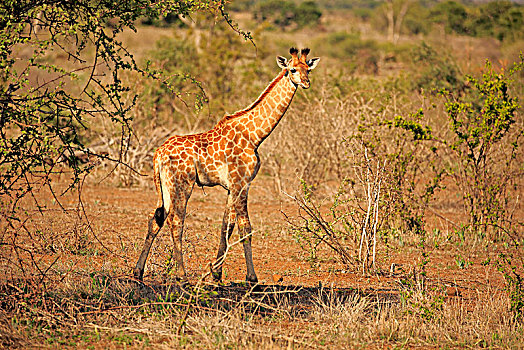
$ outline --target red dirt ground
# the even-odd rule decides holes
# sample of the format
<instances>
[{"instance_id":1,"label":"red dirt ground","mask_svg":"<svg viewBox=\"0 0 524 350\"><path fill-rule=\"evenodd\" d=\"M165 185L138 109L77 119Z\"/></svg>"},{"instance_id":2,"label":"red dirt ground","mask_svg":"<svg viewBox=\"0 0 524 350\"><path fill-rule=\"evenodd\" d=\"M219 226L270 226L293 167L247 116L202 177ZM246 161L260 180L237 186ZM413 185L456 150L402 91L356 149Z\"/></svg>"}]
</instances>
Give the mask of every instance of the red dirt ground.
<instances>
[{"instance_id":1,"label":"red dirt ground","mask_svg":"<svg viewBox=\"0 0 524 350\"><path fill-rule=\"evenodd\" d=\"M307 254L295 240L283 213L293 217L297 211L296 206L288 197L275 193L271 178L262 175L255 180L250 191L249 210L253 228L253 252L255 268L261 284L272 284L282 275L280 284L310 287L319 285L342 288L356 288L364 291L397 290L400 281L409 277L415 268L418 272L422 255L415 239L402 245L397 242L387 248L382 241L378 242L377 265L383 273L363 275L354 267L347 267L338 262L335 254L324 247L321 251L317 268L313 268L307 260ZM34 250L39 257L50 262L57 258L59 262L73 264L77 267L93 264L106 270L117 270L130 276L142 247L147 225L147 217L156 207L156 194L152 188L121 188L92 183L83 186L82 195L84 207L93 229L90 233L84 224L79 226L74 214L62 214L51 195L44 190L35 197L49 208L40 216L35 208L32 212L34 230L39 230L45 235L59 235L65 232L71 235L83 232L89 236L88 246L96 253L88 254L64 254L63 250L56 253ZM448 290L448 295L472 299L478 288L501 288L503 282L501 276L494 267L480 264L489 256L494 256L495 252L489 252L486 247L463 249L460 244L447 242L443 237L433 237L442 242L438 248L430 247L429 263L427 267L428 282L435 287ZM209 264L214 260L218 246L220 225L226 199L226 191L218 187L201 189L196 186L189 202L184 239L184 257L186 270L190 281L195 281L209 269ZM165 277L166 265L172 244L170 235L165 228L157 238L146 265L145 279L158 281ZM244 281L245 264L241 245L236 245L230 251L224 265L224 283ZM77 195L72 193L65 196L61 201L65 208L76 208ZM458 256L472 264L460 269L456 260ZM395 275L388 273L393 262L397 266ZM231 242L237 241L238 235L234 233Z\"/></svg>"}]
</instances>

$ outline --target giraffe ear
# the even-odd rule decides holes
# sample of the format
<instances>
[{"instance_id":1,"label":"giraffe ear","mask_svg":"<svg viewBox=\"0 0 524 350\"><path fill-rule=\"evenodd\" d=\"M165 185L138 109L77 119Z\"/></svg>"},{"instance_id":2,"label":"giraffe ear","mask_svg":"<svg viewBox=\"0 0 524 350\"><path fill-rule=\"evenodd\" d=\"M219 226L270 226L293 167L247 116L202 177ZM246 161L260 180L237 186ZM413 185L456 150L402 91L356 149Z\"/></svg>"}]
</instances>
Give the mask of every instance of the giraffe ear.
<instances>
[{"instance_id":1,"label":"giraffe ear","mask_svg":"<svg viewBox=\"0 0 524 350\"><path fill-rule=\"evenodd\" d=\"M306 61L306 63L309 67L310 70L313 70L317 65L320 59L320 58L316 57L318 58L313 58Z\"/></svg>"},{"instance_id":2,"label":"giraffe ear","mask_svg":"<svg viewBox=\"0 0 524 350\"><path fill-rule=\"evenodd\" d=\"M287 60L286 58L281 56L277 56L276 58L277 64L280 68L285 69L287 68Z\"/></svg>"}]
</instances>

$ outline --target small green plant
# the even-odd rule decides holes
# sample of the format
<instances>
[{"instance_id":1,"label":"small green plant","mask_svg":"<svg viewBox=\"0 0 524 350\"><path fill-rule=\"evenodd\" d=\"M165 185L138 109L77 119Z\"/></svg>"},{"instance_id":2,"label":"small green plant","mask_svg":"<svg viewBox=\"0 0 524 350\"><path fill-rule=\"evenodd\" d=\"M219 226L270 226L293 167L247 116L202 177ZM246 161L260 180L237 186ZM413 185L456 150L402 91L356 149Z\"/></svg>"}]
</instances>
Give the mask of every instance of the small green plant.
<instances>
[{"instance_id":1,"label":"small green plant","mask_svg":"<svg viewBox=\"0 0 524 350\"><path fill-rule=\"evenodd\" d=\"M413 274L413 279L405 279L401 280L399 295L402 307L405 313L418 316L427 321L431 321L440 317L440 315L443 309L444 297L439 293L432 294L428 293L425 286L417 281L413 280L417 277Z\"/></svg>"},{"instance_id":2,"label":"small green plant","mask_svg":"<svg viewBox=\"0 0 524 350\"><path fill-rule=\"evenodd\" d=\"M524 278L521 271L517 267L517 265L508 254L500 253L497 258L495 265L500 273L501 272L505 279L510 299L510 308L515 319L521 320L524 314ZM522 252L519 251L520 262L522 264Z\"/></svg>"},{"instance_id":3,"label":"small green plant","mask_svg":"<svg viewBox=\"0 0 524 350\"><path fill-rule=\"evenodd\" d=\"M302 193L294 198L299 207L299 212L300 218L298 223L292 220L288 216L288 221L291 225L294 238L301 247L308 255L307 260L313 269L318 266L318 250L321 244L325 244L335 251L343 263L351 266L354 262L354 258L344 243L347 239L353 236L353 226L348 220L347 213L341 212L339 208L344 203L339 200L340 191L336 196L329 213L327 217L321 212L320 207L313 198L312 186L301 180L302 188Z\"/></svg>"},{"instance_id":4,"label":"small green plant","mask_svg":"<svg viewBox=\"0 0 524 350\"><path fill-rule=\"evenodd\" d=\"M133 337L120 331L119 334L115 335L111 338L111 340L123 345L132 345L134 340Z\"/></svg>"},{"instance_id":5,"label":"small green plant","mask_svg":"<svg viewBox=\"0 0 524 350\"><path fill-rule=\"evenodd\" d=\"M471 261L467 261L463 258L460 256L456 256L455 259L456 265L457 265L459 269L464 269L471 265L472 265L472 263Z\"/></svg>"}]
</instances>

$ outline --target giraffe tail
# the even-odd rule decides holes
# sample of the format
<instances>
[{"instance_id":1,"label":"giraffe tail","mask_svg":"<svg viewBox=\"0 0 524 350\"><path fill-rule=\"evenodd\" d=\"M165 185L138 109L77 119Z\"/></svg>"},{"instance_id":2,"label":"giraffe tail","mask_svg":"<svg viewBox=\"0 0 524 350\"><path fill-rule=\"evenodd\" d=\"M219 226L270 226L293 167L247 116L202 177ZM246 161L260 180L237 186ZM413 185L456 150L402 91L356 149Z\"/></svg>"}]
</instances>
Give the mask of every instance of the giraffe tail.
<instances>
[{"instance_id":1,"label":"giraffe tail","mask_svg":"<svg viewBox=\"0 0 524 350\"><path fill-rule=\"evenodd\" d=\"M158 173L160 185L160 193L162 201L162 206L156 209L154 216L154 218L159 228L162 227L167 217L169 211L169 207L171 202L169 189L165 185L165 181L163 181L163 175L161 163L159 161L158 169Z\"/></svg>"}]
</instances>

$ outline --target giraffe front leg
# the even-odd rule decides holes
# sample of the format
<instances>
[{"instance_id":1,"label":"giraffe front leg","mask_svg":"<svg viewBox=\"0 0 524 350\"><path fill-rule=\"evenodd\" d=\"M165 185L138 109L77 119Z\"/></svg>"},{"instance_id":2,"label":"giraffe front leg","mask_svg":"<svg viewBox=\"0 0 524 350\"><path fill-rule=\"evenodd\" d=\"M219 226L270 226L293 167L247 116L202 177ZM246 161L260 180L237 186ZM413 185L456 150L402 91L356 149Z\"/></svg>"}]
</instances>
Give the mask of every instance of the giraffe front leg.
<instances>
[{"instance_id":1,"label":"giraffe front leg","mask_svg":"<svg viewBox=\"0 0 524 350\"><path fill-rule=\"evenodd\" d=\"M246 274L246 281L254 283L259 282L254 269L253 259L252 257L251 236L252 230L248 214L247 207L247 190L245 194L241 199L236 207L237 220L240 238L242 240L243 244L245 258L247 271Z\"/></svg>"},{"instance_id":2,"label":"giraffe front leg","mask_svg":"<svg viewBox=\"0 0 524 350\"><path fill-rule=\"evenodd\" d=\"M246 280L250 282L257 283L258 279L255 272L254 267L252 255L251 238L251 226L245 228L241 234L246 237L243 241L243 245L245 258L247 267Z\"/></svg>"},{"instance_id":3,"label":"giraffe front leg","mask_svg":"<svg viewBox=\"0 0 524 350\"><path fill-rule=\"evenodd\" d=\"M228 241L233 231L235 224L236 217L235 212L233 209L233 205L232 196L228 194L228 198L224 214L222 223L220 241L216 260L212 267L212 275L214 280L218 282L221 281L222 275L222 268L225 257L226 252L228 245Z\"/></svg>"}]
</instances>

